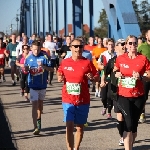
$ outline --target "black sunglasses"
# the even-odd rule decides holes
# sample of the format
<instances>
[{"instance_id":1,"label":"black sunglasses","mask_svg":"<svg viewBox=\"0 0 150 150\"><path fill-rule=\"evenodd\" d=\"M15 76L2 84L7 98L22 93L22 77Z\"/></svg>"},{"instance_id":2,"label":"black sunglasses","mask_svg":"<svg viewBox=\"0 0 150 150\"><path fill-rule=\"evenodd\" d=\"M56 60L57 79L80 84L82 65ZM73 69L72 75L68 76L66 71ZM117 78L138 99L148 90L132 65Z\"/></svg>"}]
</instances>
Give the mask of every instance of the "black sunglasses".
<instances>
[{"instance_id":1,"label":"black sunglasses","mask_svg":"<svg viewBox=\"0 0 150 150\"><path fill-rule=\"evenodd\" d=\"M121 43L121 46L124 46L125 44L125 42Z\"/></svg>"},{"instance_id":2,"label":"black sunglasses","mask_svg":"<svg viewBox=\"0 0 150 150\"><path fill-rule=\"evenodd\" d=\"M74 46L75 48L79 48L77 47L82 48L83 48L83 45L71 45Z\"/></svg>"},{"instance_id":3,"label":"black sunglasses","mask_svg":"<svg viewBox=\"0 0 150 150\"><path fill-rule=\"evenodd\" d=\"M137 42L129 42L129 45L137 45Z\"/></svg>"}]
</instances>

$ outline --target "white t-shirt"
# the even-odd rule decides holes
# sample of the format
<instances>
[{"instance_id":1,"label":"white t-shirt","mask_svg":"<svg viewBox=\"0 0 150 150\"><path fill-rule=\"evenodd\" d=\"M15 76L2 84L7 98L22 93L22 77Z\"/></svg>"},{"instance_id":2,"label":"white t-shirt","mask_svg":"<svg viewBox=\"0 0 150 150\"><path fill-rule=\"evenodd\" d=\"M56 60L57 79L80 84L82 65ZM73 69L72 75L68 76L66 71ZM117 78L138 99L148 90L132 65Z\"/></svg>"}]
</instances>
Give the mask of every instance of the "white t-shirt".
<instances>
[{"instance_id":1,"label":"white t-shirt","mask_svg":"<svg viewBox=\"0 0 150 150\"><path fill-rule=\"evenodd\" d=\"M46 41L44 45L44 47L48 49L49 50L50 50L51 59L56 59L56 43L52 42Z\"/></svg>"},{"instance_id":2,"label":"white t-shirt","mask_svg":"<svg viewBox=\"0 0 150 150\"><path fill-rule=\"evenodd\" d=\"M23 42L19 42L19 43L16 48L16 56L18 59L18 56L22 54L22 48Z\"/></svg>"}]
</instances>

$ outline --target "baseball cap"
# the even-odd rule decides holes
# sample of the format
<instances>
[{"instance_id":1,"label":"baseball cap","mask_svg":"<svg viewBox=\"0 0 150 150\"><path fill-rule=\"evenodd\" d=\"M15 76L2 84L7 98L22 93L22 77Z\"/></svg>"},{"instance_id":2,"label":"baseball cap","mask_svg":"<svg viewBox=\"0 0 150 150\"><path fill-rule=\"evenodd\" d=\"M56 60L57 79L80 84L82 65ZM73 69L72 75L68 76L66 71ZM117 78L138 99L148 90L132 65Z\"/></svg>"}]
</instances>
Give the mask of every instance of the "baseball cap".
<instances>
[{"instance_id":1,"label":"baseball cap","mask_svg":"<svg viewBox=\"0 0 150 150\"><path fill-rule=\"evenodd\" d=\"M115 44L116 46L121 43L125 43L125 39L118 39Z\"/></svg>"}]
</instances>

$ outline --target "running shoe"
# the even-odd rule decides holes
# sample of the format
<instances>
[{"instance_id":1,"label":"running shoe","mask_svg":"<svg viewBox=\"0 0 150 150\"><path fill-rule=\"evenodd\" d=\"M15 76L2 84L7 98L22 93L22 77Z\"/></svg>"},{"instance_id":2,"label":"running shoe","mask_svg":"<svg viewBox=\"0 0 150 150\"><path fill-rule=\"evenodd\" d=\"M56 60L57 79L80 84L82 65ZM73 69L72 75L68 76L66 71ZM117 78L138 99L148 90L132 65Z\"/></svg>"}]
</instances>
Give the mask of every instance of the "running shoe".
<instances>
[{"instance_id":1,"label":"running shoe","mask_svg":"<svg viewBox=\"0 0 150 150\"><path fill-rule=\"evenodd\" d=\"M28 96L25 96L25 101L29 101L29 100Z\"/></svg>"},{"instance_id":2,"label":"running shoe","mask_svg":"<svg viewBox=\"0 0 150 150\"><path fill-rule=\"evenodd\" d=\"M12 81L12 86L15 86L16 84L16 83L13 79Z\"/></svg>"},{"instance_id":3,"label":"running shoe","mask_svg":"<svg viewBox=\"0 0 150 150\"><path fill-rule=\"evenodd\" d=\"M0 83L2 83L2 79L0 79Z\"/></svg>"},{"instance_id":4,"label":"running shoe","mask_svg":"<svg viewBox=\"0 0 150 150\"><path fill-rule=\"evenodd\" d=\"M124 146L124 142L122 137L119 141L119 146Z\"/></svg>"},{"instance_id":5,"label":"running shoe","mask_svg":"<svg viewBox=\"0 0 150 150\"><path fill-rule=\"evenodd\" d=\"M98 97L98 92L95 92L95 97Z\"/></svg>"},{"instance_id":6,"label":"running shoe","mask_svg":"<svg viewBox=\"0 0 150 150\"><path fill-rule=\"evenodd\" d=\"M84 127L88 127L88 123L87 121L84 125Z\"/></svg>"},{"instance_id":7,"label":"running shoe","mask_svg":"<svg viewBox=\"0 0 150 150\"><path fill-rule=\"evenodd\" d=\"M41 119L37 119L37 127L40 132L41 129Z\"/></svg>"},{"instance_id":8,"label":"running shoe","mask_svg":"<svg viewBox=\"0 0 150 150\"><path fill-rule=\"evenodd\" d=\"M101 97L101 93L99 92L98 92L98 97L102 98Z\"/></svg>"},{"instance_id":9,"label":"running shoe","mask_svg":"<svg viewBox=\"0 0 150 150\"><path fill-rule=\"evenodd\" d=\"M139 120L140 123L144 123L146 120L145 115L146 114L142 113Z\"/></svg>"},{"instance_id":10,"label":"running shoe","mask_svg":"<svg viewBox=\"0 0 150 150\"><path fill-rule=\"evenodd\" d=\"M102 112L101 110L101 115L103 115L103 117L106 113L106 108L103 108Z\"/></svg>"},{"instance_id":11,"label":"running shoe","mask_svg":"<svg viewBox=\"0 0 150 150\"><path fill-rule=\"evenodd\" d=\"M107 114L107 119L112 119L112 118L111 114Z\"/></svg>"},{"instance_id":12,"label":"running shoe","mask_svg":"<svg viewBox=\"0 0 150 150\"><path fill-rule=\"evenodd\" d=\"M40 131L40 130L37 129L39 128L35 128L33 132L34 135L39 135Z\"/></svg>"}]
</instances>

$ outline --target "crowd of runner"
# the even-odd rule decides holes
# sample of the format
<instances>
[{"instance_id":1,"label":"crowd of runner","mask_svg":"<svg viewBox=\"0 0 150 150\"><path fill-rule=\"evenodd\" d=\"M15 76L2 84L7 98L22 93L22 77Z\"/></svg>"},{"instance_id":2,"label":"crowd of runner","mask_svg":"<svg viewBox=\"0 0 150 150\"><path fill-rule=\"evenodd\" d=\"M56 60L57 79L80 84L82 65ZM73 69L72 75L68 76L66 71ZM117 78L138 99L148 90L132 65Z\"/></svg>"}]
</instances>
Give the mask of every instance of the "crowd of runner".
<instances>
[{"instance_id":1,"label":"crowd of runner","mask_svg":"<svg viewBox=\"0 0 150 150\"><path fill-rule=\"evenodd\" d=\"M142 37L135 37L134 35L130 35L125 39L119 39L115 42L113 38L91 37L87 40L84 36L76 37L72 33L62 38L47 34L44 40L34 34L29 38L22 32L22 36L16 36L16 34L12 34L9 38L7 37L0 38L0 82L6 82L5 73L5 68L10 66L11 72L12 86L15 86L20 80L20 96L24 96L25 100L32 102L32 114L34 130L32 134L39 135L41 128L41 116L43 109L43 103L46 93L46 89L48 84L52 86L54 73L56 72L58 80L58 82L64 82L62 90L62 105L64 113L64 122L66 122L66 142L68 150L78 150L83 137L84 127L88 125L87 121L90 103L90 94L89 89L92 84L91 92L95 92L95 97L101 99L104 108L101 111L101 115L106 115L106 119L112 119L111 112L114 106L114 111L117 115L117 128L120 136L119 145L121 146L125 146L125 150L132 150L137 133L138 122L144 123L146 121L145 114L145 106L148 96L150 85L150 29L145 34L145 42ZM75 139L73 134L74 130L74 124L76 127Z\"/></svg>"}]
</instances>

